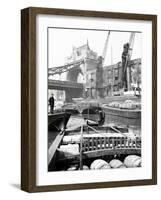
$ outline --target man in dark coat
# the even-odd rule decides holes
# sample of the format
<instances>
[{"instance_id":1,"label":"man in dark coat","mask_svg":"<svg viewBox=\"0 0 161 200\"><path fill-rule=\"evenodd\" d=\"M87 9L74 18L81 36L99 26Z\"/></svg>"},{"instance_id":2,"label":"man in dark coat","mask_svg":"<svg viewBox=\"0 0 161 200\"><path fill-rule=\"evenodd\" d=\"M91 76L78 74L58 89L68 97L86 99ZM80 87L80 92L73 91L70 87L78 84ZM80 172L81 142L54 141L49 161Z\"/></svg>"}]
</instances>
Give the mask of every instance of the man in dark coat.
<instances>
[{"instance_id":1,"label":"man in dark coat","mask_svg":"<svg viewBox=\"0 0 161 200\"><path fill-rule=\"evenodd\" d=\"M53 93L52 95L49 99L50 111L51 114L53 114L54 108L55 98L54 100Z\"/></svg>"}]
</instances>

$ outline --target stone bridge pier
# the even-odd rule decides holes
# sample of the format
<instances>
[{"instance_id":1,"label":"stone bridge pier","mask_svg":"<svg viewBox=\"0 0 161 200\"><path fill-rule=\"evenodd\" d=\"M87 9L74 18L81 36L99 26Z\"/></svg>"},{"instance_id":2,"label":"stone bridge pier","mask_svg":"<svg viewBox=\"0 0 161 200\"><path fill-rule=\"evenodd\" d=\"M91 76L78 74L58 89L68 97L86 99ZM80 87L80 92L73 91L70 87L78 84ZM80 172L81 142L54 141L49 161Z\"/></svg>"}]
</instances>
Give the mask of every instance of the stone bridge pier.
<instances>
[{"instance_id":1,"label":"stone bridge pier","mask_svg":"<svg viewBox=\"0 0 161 200\"><path fill-rule=\"evenodd\" d=\"M66 102L72 102L72 98L78 98L82 97L83 93L83 89L75 88L69 88L67 89L66 87L65 92L65 98Z\"/></svg>"},{"instance_id":2,"label":"stone bridge pier","mask_svg":"<svg viewBox=\"0 0 161 200\"><path fill-rule=\"evenodd\" d=\"M83 84L74 82L66 81L54 80L50 80L49 78L48 83L48 89L58 90L62 90L65 91L65 99L67 102L71 102L72 100L72 98L77 98L82 97L83 91Z\"/></svg>"},{"instance_id":3,"label":"stone bridge pier","mask_svg":"<svg viewBox=\"0 0 161 200\"><path fill-rule=\"evenodd\" d=\"M71 102L72 100L72 98L76 98L83 97L83 84L81 80L81 84L78 80L78 78L80 75L83 79L84 74L83 73L82 68L84 68L84 64L81 65L78 65L73 68L69 71L67 72L66 76L66 80L70 82L71 84L76 85L82 85L82 88L77 87L77 88L72 87L74 88L69 87L71 88L66 88L65 91L66 100L67 102Z\"/></svg>"}]
</instances>

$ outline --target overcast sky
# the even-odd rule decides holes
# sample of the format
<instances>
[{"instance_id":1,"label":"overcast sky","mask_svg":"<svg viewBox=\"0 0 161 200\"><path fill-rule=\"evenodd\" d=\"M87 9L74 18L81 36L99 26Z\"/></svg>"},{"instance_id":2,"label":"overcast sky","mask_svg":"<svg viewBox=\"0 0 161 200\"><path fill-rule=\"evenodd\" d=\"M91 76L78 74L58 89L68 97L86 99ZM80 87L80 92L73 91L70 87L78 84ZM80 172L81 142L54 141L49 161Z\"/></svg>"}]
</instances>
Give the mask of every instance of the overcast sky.
<instances>
[{"instance_id":1,"label":"overcast sky","mask_svg":"<svg viewBox=\"0 0 161 200\"><path fill-rule=\"evenodd\" d=\"M108 31L102 31L86 30L64 29L49 28L48 37L49 35L48 42L49 46L48 47L48 55L49 67L55 67L63 65L65 61L65 57L70 56L72 52L72 48L73 46L78 47L83 45L87 43L87 39L88 40L89 46L92 50L98 53L98 55L102 55L102 53L104 46L108 33ZM112 63L116 63L120 61L121 61L121 56L123 49L123 44L129 42L130 34L132 33L128 32L119 32L111 31L108 45L106 57L105 61L105 65L109 65ZM132 59L139 58L141 58L142 50L142 46L141 33L136 33L135 36L134 44L133 48Z\"/></svg>"}]
</instances>

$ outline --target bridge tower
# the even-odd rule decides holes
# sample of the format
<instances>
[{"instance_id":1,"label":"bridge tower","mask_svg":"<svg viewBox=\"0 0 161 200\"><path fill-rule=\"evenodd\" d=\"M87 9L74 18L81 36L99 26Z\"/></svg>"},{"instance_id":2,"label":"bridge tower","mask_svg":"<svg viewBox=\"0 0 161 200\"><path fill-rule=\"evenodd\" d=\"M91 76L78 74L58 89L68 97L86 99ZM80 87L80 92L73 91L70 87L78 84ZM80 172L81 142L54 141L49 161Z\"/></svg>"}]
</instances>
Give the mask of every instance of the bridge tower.
<instances>
[{"instance_id":1,"label":"bridge tower","mask_svg":"<svg viewBox=\"0 0 161 200\"><path fill-rule=\"evenodd\" d=\"M73 50L71 56L66 58L66 64L69 64L80 60L84 61L82 63L74 64L73 68L68 71L66 75L66 80L69 81L73 82L82 83L83 85L83 90L81 94L80 93L80 97L89 98L87 97L92 98L96 97L95 85L96 79L97 60L98 58L97 53L91 50L88 43L88 39L86 44L79 47L73 47ZM77 96L76 93L71 92L73 93L72 94L69 92L65 95L67 95L67 99L74 97L72 96Z\"/></svg>"}]
</instances>

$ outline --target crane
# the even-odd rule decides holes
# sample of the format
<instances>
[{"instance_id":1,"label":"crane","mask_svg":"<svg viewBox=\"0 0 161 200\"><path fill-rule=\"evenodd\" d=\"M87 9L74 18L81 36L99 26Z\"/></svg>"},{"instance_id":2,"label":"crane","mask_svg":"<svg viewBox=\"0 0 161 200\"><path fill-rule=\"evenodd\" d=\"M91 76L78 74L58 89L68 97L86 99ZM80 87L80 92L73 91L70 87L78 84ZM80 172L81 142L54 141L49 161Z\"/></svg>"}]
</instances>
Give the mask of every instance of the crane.
<instances>
[{"instance_id":1,"label":"crane","mask_svg":"<svg viewBox=\"0 0 161 200\"><path fill-rule=\"evenodd\" d=\"M126 72L128 61L132 60L131 59L133 47L134 44L135 34L134 32L131 32L129 40L129 45L128 52L125 65L124 72Z\"/></svg>"},{"instance_id":2,"label":"crane","mask_svg":"<svg viewBox=\"0 0 161 200\"><path fill-rule=\"evenodd\" d=\"M110 31L109 30L105 43L104 48L102 54L102 59L103 57L102 64L103 66L105 61L107 50L108 44L110 35Z\"/></svg>"},{"instance_id":3,"label":"crane","mask_svg":"<svg viewBox=\"0 0 161 200\"><path fill-rule=\"evenodd\" d=\"M124 77L126 77L126 83L127 83L126 85L124 81L124 87L127 88L128 92L130 90L131 86L130 87L130 82L129 69L127 68L128 64L128 63L131 59L133 48L135 36L135 33L133 32L131 32L129 40L129 43L125 44L127 48L127 49L125 49L123 53L125 58L123 59L125 59L124 66ZM127 50L127 52L125 51Z\"/></svg>"}]
</instances>

